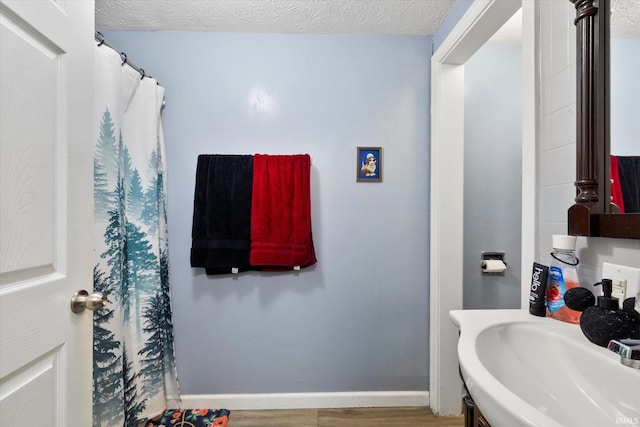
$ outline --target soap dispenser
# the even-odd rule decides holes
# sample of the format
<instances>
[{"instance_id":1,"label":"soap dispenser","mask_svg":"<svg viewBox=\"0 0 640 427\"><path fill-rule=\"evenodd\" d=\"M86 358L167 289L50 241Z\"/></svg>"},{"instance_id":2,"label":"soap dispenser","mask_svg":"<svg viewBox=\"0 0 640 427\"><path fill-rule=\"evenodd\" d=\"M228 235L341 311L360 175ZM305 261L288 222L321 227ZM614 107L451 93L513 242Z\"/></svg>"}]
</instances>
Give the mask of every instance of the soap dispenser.
<instances>
[{"instance_id":1,"label":"soap dispenser","mask_svg":"<svg viewBox=\"0 0 640 427\"><path fill-rule=\"evenodd\" d=\"M602 285L603 295L597 297L597 307L598 307L604 310L611 310L615 311L619 309L619 299L612 296L613 285L611 279L602 279L602 281L593 285L596 286Z\"/></svg>"},{"instance_id":2,"label":"soap dispenser","mask_svg":"<svg viewBox=\"0 0 640 427\"><path fill-rule=\"evenodd\" d=\"M625 309L620 309L618 299L611 296L612 292L612 279L604 279L593 286L602 285L603 295L597 297L597 304L593 305L596 299L585 297L585 291L590 293L586 288L570 289L565 296L565 302L569 308L583 312L580 319L580 327L586 337L592 342L600 346L606 347L610 340L616 340L630 338L640 338L640 320L631 311L627 309L629 300L625 301Z\"/></svg>"}]
</instances>

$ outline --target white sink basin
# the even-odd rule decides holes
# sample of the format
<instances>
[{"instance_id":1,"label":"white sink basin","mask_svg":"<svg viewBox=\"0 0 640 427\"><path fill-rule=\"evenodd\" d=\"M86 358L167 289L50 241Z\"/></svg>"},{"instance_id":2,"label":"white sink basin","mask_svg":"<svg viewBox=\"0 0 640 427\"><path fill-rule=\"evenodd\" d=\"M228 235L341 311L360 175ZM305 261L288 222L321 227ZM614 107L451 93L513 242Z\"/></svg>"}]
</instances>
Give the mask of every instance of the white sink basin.
<instances>
[{"instance_id":1,"label":"white sink basin","mask_svg":"<svg viewBox=\"0 0 640 427\"><path fill-rule=\"evenodd\" d=\"M578 326L548 318L531 316L527 310L454 310L449 313L453 323L460 328L461 334L458 343L458 356L463 378L473 399L493 427L516 427L520 426L543 427L575 426L579 427L640 426L640 371L620 364L620 356L587 340Z\"/></svg>"}]
</instances>

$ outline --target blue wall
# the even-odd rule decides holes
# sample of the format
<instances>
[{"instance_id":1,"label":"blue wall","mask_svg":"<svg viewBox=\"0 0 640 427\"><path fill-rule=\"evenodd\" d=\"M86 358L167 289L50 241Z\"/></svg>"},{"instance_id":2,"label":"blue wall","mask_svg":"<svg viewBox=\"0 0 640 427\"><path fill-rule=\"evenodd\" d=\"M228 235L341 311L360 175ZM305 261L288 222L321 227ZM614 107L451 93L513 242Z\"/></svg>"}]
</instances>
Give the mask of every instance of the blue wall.
<instances>
[{"instance_id":1,"label":"blue wall","mask_svg":"<svg viewBox=\"0 0 640 427\"><path fill-rule=\"evenodd\" d=\"M404 390L428 390L429 99L431 37L407 36L374 36L111 32L104 36L167 88L164 116L168 163L170 264L179 379L183 394ZM199 153L228 153L248 154L257 153L309 153L312 157L312 219L318 265L296 273L244 273L235 276L209 277L189 266L189 256L195 165ZM383 146L383 183L356 183L356 146Z\"/></svg>"},{"instance_id":2,"label":"blue wall","mask_svg":"<svg viewBox=\"0 0 640 427\"><path fill-rule=\"evenodd\" d=\"M522 162L522 50L520 45L488 43L481 47L465 64L464 211L464 277L463 308L468 309L520 308L521 278ZM508 268L503 276L481 275L481 251L505 251L505 258Z\"/></svg>"}]
</instances>

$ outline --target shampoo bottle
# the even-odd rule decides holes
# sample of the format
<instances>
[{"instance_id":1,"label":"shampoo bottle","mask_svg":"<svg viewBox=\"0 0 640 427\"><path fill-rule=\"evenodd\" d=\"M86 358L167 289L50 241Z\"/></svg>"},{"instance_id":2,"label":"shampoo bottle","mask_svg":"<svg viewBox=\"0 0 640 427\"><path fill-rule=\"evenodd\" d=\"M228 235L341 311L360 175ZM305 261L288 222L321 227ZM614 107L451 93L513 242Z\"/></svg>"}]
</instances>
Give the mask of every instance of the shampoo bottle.
<instances>
[{"instance_id":1,"label":"shampoo bottle","mask_svg":"<svg viewBox=\"0 0 640 427\"><path fill-rule=\"evenodd\" d=\"M575 254L576 236L557 235L553 235L553 251L551 254L552 259L549 269L547 291L547 316L563 321L578 324L582 312L573 310L567 307L564 300L564 294L570 289L580 286L577 273L576 267L579 261Z\"/></svg>"}]
</instances>

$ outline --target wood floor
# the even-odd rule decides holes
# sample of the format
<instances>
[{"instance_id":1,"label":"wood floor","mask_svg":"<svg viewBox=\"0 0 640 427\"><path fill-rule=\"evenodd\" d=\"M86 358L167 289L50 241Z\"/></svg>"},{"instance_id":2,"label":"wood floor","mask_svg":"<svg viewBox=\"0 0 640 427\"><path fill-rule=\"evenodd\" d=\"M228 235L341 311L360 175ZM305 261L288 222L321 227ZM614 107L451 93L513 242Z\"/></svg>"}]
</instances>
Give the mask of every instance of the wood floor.
<instances>
[{"instance_id":1,"label":"wood floor","mask_svg":"<svg viewBox=\"0 0 640 427\"><path fill-rule=\"evenodd\" d=\"M401 407L399 408L355 408L321 409L281 410L258 410L244 411L236 410L232 411L229 420L229 427L437 427L464 427L464 417L439 417L433 414L428 407Z\"/></svg>"}]
</instances>

